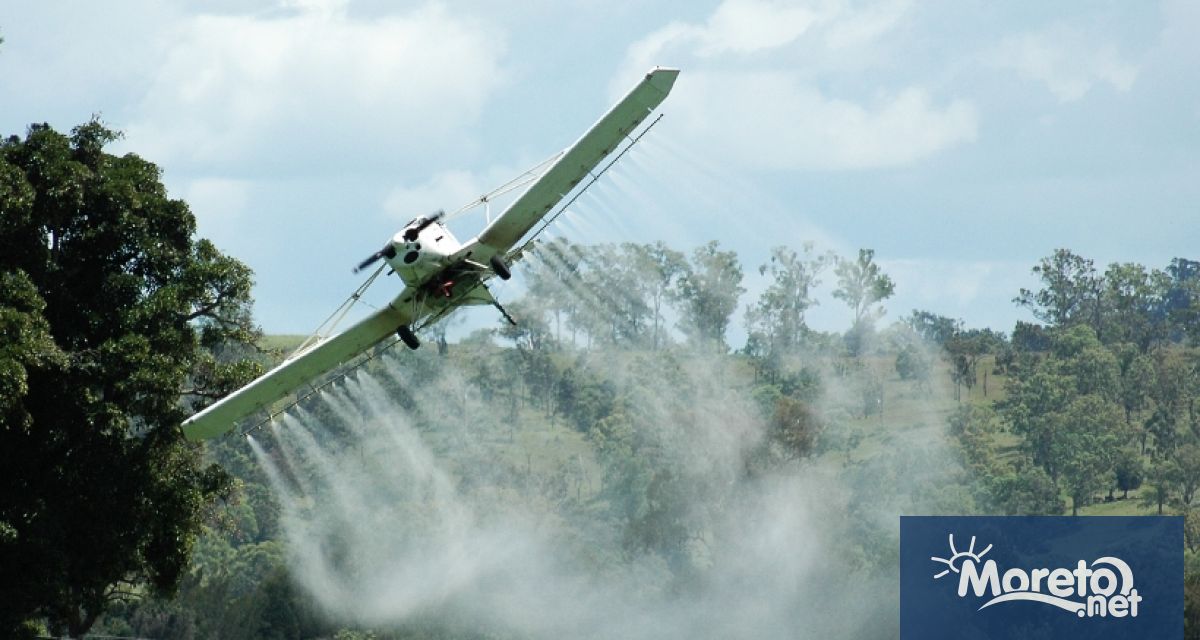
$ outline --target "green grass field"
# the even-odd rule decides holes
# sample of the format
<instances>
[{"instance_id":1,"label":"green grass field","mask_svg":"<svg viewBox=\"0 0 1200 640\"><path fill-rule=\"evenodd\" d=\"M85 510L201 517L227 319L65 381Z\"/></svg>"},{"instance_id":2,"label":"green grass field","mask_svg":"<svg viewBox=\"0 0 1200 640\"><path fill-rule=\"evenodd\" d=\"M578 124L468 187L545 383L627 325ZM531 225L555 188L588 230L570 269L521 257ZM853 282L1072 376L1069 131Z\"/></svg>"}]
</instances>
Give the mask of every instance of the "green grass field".
<instances>
[{"instance_id":1,"label":"green grass field","mask_svg":"<svg viewBox=\"0 0 1200 640\"><path fill-rule=\"evenodd\" d=\"M278 352L283 355L287 355L302 343L309 336L303 335L277 334L271 335L263 335L258 344L261 348L272 351Z\"/></svg>"}]
</instances>

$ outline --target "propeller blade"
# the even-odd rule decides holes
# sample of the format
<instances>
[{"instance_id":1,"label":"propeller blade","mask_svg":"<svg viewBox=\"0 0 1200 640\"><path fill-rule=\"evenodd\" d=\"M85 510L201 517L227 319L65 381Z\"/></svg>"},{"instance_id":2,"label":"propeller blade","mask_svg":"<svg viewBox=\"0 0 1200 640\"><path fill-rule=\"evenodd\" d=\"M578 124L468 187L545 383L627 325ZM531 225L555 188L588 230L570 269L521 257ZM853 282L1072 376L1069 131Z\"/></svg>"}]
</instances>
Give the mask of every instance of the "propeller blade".
<instances>
[{"instance_id":1,"label":"propeller blade","mask_svg":"<svg viewBox=\"0 0 1200 640\"><path fill-rule=\"evenodd\" d=\"M412 226L406 229L404 233L404 237L407 241L411 242L415 240L420 232L432 224L442 219L445 215L444 210L439 210L427 218L423 217L417 219L410 223Z\"/></svg>"},{"instance_id":2,"label":"propeller blade","mask_svg":"<svg viewBox=\"0 0 1200 640\"><path fill-rule=\"evenodd\" d=\"M391 258L395 257L396 253L395 247L389 244L382 249L376 252L363 261L353 269L353 273L357 273L365 269L384 257Z\"/></svg>"},{"instance_id":3,"label":"propeller blade","mask_svg":"<svg viewBox=\"0 0 1200 640\"><path fill-rule=\"evenodd\" d=\"M365 269L373 264L383 257L383 251L377 251L357 265L353 270L355 274Z\"/></svg>"}]
</instances>

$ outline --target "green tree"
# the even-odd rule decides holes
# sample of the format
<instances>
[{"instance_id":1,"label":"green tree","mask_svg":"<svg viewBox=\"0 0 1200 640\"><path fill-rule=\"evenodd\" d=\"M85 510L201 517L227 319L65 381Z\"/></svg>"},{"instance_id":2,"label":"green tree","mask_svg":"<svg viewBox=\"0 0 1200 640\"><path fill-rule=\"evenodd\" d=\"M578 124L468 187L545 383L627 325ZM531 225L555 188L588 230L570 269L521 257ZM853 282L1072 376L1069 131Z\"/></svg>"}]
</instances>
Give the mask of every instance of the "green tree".
<instances>
[{"instance_id":1,"label":"green tree","mask_svg":"<svg viewBox=\"0 0 1200 640\"><path fill-rule=\"evenodd\" d=\"M909 326L926 341L942 346L961 330L962 321L943 316L927 311L914 309L911 315L901 320Z\"/></svg>"},{"instance_id":2,"label":"green tree","mask_svg":"<svg viewBox=\"0 0 1200 640\"><path fill-rule=\"evenodd\" d=\"M1107 400L1115 401L1119 399L1120 383L1120 368L1117 359L1112 352L1100 343L1095 332L1086 326L1076 326L1056 334L1052 342L1052 353L1054 357L1047 362L1061 374L1068 376L1074 382L1075 392L1079 395L1097 395Z\"/></svg>"},{"instance_id":3,"label":"green tree","mask_svg":"<svg viewBox=\"0 0 1200 640\"><path fill-rule=\"evenodd\" d=\"M808 456L815 448L822 426L819 416L804 402L787 396L780 396L777 401L774 412L768 424L767 441L773 453L785 460L792 460Z\"/></svg>"},{"instance_id":4,"label":"green tree","mask_svg":"<svg viewBox=\"0 0 1200 640\"><path fill-rule=\"evenodd\" d=\"M769 262L759 267L759 274L770 276L770 282L755 305L747 311L747 329L761 340L770 354L778 354L790 352L800 346L808 331L805 319L805 312L817 303L813 296L813 289L820 284L819 276L832 259L827 255L814 255L812 243L804 244L802 255L785 246L773 247Z\"/></svg>"},{"instance_id":5,"label":"green tree","mask_svg":"<svg viewBox=\"0 0 1200 640\"><path fill-rule=\"evenodd\" d=\"M1018 320L1012 333L1011 343L1014 349L1019 352L1042 352L1048 349L1050 344L1050 337L1044 326L1034 323L1028 323Z\"/></svg>"},{"instance_id":6,"label":"green tree","mask_svg":"<svg viewBox=\"0 0 1200 640\"><path fill-rule=\"evenodd\" d=\"M1042 280L1043 288L1035 291L1022 288L1013 302L1030 309L1037 319L1056 327L1063 327L1081 323L1089 324L1094 330L1099 331L1101 327L1103 279L1096 271L1093 261L1077 255L1066 249L1057 249L1053 255L1043 259L1031 271Z\"/></svg>"},{"instance_id":7,"label":"green tree","mask_svg":"<svg viewBox=\"0 0 1200 640\"><path fill-rule=\"evenodd\" d=\"M0 344L0 415L6 428L24 430L31 429L33 417L24 404L29 393L30 377L44 370L64 367L67 362L65 355L59 350L50 333L50 328L43 315L45 303L33 283L23 271L0 272L0 336L4 337Z\"/></svg>"},{"instance_id":8,"label":"green tree","mask_svg":"<svg viewBox=\"0 0 1200 640\"><path fill-rule=\"evenodd\" d=\"M562 343L561 329L564 317L570 319L577 313L580 302L579 290L581 286L582 250L578 245L573 245L564 239L557 238L547 242L537 242L534 254L536 259L531 261L527 273L530 295L543 301L553 314L555 342ZM573 332L572 344L575 337ZM577 327L573 324L574 331Z\"/></svg>"},{"instance_id":9,"label":"green tree","mask_svg":"<svg viewBox=\"0 0 1200 640\"><path fill-rule=\"evenodd\" d=\"M1200 550L1200 511L1194 510L1186 511L1184 529L1185 537L1185 544L1188 550L1195 554Z\"/></svg>"},{"instance_id":10,"label":"green tree","mask_svg":"<svg viewBox=\"0 0 1200 640\"><path fill-rule=\"evenodd\" d=\"M1158 457L1170 454L1180 442L1180 432L1174 415L1164 408L1160 407L1154 411L1146 422L1144 431L1154 437L1155 449L1153 456Z\"/></svg>"},{"instance_id":11,"label":"green tree","mask_svg":"<svg viewBox=\"0 0 1200 640\"><path fill-rule=\"evenodd\" d=\"M544 307L539 301L527 296L506 305L511 315L517 319L517 324L511 324L503 321L496 333L502 338L513 341L520 348L527 348L534 351L547 351L550 347L552 332L544 317Z\"/></svg>"},{"instance_id":12,"label":"green tree","mask_svg":"<svg viewBox=\"0 0 1200 640\"><path fill-rule=\"evenodd\" d=\"M1072 515L1077 515L1078 507L1088 504L1094 495L1105 487L1113 469L1116 455L1120 442L1119 431L1121 422L1116 406L1094 395L1076 397L1066 409L1056 427L1060 434L1055 440L1056 450L1052 453L1056 460L1055 467L1060 470L1065 488L1072 501Z\"/></svg>"},{"instance_id":13,"label":"green tree","mask_svg":"<svg viewBox=\"0 0 1200 640\"><path fill-rule=\"evenodd\" d=\"M587 326L603 343L614 346L636 346L643 342L651 311L646 299L648 281L642 277L636 262L635 245L628 244L621 246L602 244L584 248L582 255L586 270L584 281L588 286L586 309L590 315Z\"/></svg>"},{"instance_id":14,"label":"green tree","mask_svg":"<svg viewBox=\"0 0 1200 640\"><path fill-rule=\"evenodd\" d=\"M965 386L969 393L978 381L978 365L981 358L985 355L998 352L1007 345L1003 335L988 329L979 329L963 330L959 329L944 342L945 356L949 359L951 377L955 385L956 400L961 400L960 387Z\"/></svg>"},{"instance_id":15,"label":"green tree","mask_svg":"<svg viewBox=\"0 0 1200 640\"><path fill-rule=\"evenodd\" d=\"M1153 462L1147 469L1146 482L1151 490L1143 491L1141 501L1143 505L1156 507L1158 516L1164 514L1164 506L1170 502L1173 491L1172 486L1173 480L1177 475L1177 468L1170 459L1160 459Z\"/></svg>"},{"instance_id":16,"label":"green tree","mask_svg":"<svg viewBox=\"0 0 1200 640\"><path fill-rule=\"evenodd\" d=\"M1122 447L1117 453L1114 463L1115 488L1123 492L1123 497L1127 499L1129 491L1138 489L1143 484L1145 473L1145 464L1143 458L1136 448Z\"/></svg>"},{"instance_id":17,"label":"green tree","mask_svg":"<svg viewBox=\"0 0 1200 640\"><path fill-rule=\"evenodd\" d=\"M681 326L695 344L709 346L721 351L726 351L725 334L740 297L746 290L740 285L744 274L734 251L720 251L718 242L714 240L694 250L686 272L677 280L676 295L682 306L683 316Z\"/></svg>"},{"instance_id":18,"label":"green tree","mask_svg":"<svg viewBox=\"0 0 1200 640\"><path fill-rule=\"evenodd\" d=\"M1033 463L1039 466L1057 483L1059 473L1058 462L1054 454L1057 446L1059 415L1069 400L1072 392L1070 380L1043 367L1039 367L1033 371L1009 378L1007 399L997 404L1013 432L1022 437L1022 446L1029 454Z\"/></svg>"},{"instance_id":19,"label":"green tree","mask_svg":"<svg viewBox=\"0 0 1200 640\"><path fill-rule=\"evenodd\" d=\"M1120 369L1119 386L1120 401L1125 412L1125 416L1127 424L1133 424L1133 417L1146 407L1149 403L1150 395L1155 383L1154 361L1148 356L1136 352L1132 349L1126 349L1117 355Z\"/></svg>"},{"instance_id":20,"label":"green tree","mask_svg":"<svg viewBox=\"0 0 1200 640\"><path fill-rule=\"evenodd\" d=\"M1089 327L1079 326L1057 333L1047 357L1033 364L1030 369L1015 371L1009 381L1008 396L1000 405L1005 417L1015 432L1024 437L1024 446L1035 463L1042 467L1055 483L1064 481L1077 506L1084 502L1096 491L1095 486L1111 470L1116 449L1125 444L1130 434L1117 401L1116 386L1118 367L1115 357L1099 343Z\"/></svg>"},{"instance_id":21,"label":"green tree","mask_svg":"<svg viewBox=\"0 0 1200 640\"><path fill-rule=\"evenodd\" d=\"M1012 460L1010 456L999 454L995 439L1003 428L994 411L988 407L966 404L958 407L949 417L949 433L957 442L965 464L975 478L973 491L979 504L984 505L988 512L1010 515L1032 515L1061 514L1064 508L1059 488L1042 467L1036 465L1027 453Z\"/></svg>"},{"instance_id":22,"label":"green tree","mask_svg":"<svg viewBox=\"0 0 1200 640\"><path fill-rule=\"evenodd\" d=\"M915 381L923 386L927 386L931 370L931 364L929 360L924 354L921 349L911 344L903 346L898 353L895 362L895 368L901 379Z\"/></svg>"},{"instance_id":23,"label":"green tree","mask_svg":"<svg viewBox=\"0 0 1200 640\"><path fill-rule=\"evenodd\" d=\"M835 269L839 286L833 293L834 297L846 303L853 312L853 323L847 337L851 354L856 355L861 352L866 334L870 332L876 319L883 315L882 307L873 310L873 305L886 299L894 293L894 283L880 268L874 260L874 251L870 249L860 249L857 260L838 259Z\"/></svg>"},{"instance_id":24,"label":"green tree","mask_svg":"<svg viewBox=\"0 0 1200 640\"><path fill-rule=\"evenodd\" d=\"M1184 640L1195 640L1200 637L1200 574L1194 573L1186 576L1184 581L1185 597L1184 625L1185 629Z\"/></svg>"},{"instance_id":25,"label":"green tree","mask_svg":"<svg viewBox=\"0 0 1200 640\"><path fill-rule=\"evenodd\" d=\"M1169 280L1161 304L1160 313L1166 316L1168 323L1168 337L1177 341L1186 336L1195 344L1200 343L1200 262L1181 258L1174 258L1165 270Z\"/></svg>"},{"instance_id":26,"label":"green tree","mask_svg":"<svg viewBox=\"0 0 1200 640\"><path fill-rule=\"evenodd\" d=\"M1157 348L1150 353L1154 363L1153 383L1149 393L1154 405L1154 410L1145 427L1154 437L1158 455L1170 453L1180 442L1182 436L1189 428L1194 408L1197 375L1194 363L1179 348Z\"/></svg>"},{"instance_id":27,"label":"green tree","mask_svg":"<svg viewBox=\"0 0 1200 640\"><path fill-rule=\"evenodd\" d=\"M860 249L857 260L852 261L838 258L835 269L839 287L833 293L834 297L844 301L854 312L854 326L859 325L863 320L876 315L883 315L881 310L872 311L871 306L889 297L894 293L894 284L890 277L883 273L874 259L874 249Z\"/></svg>"},{"instance_id":28,"label":"green tree","mask_svg":"<svg viewBox=\"0 0 1200 640\"><path fill-rule=\"evenodd\" d=\"M1065 507L1058 486L1040 466L1026 465L988 479L990 502L995 512L1006 515L1057 515L1063 513Z\"/></svg>"},{"instance_id":29,"label":"green tree","mask_svg":"<svg viewBox=\"0 0 1200 640\"><path fill-rule=\"evenodd\" d=\"M634 262L639 278L644 282L653 321L651 344L652 350L658 350L666 337L663 314L664 307L671 298L673 289L681 276L686 272L687 265L686 256L669 248L661 240L652 245L631 245L629 250L634 257Z\"/></svg>"},{"instance_id":30,"label":"green tree","mask_svg":"<svg viewBox=\"0 0 1200 640\"><path fill-rule=\"evenodd\" d=\"M0 145L0 266L5 347L0 355L4 412L0 433L0 464L6 471L0 486L0 522L15 534L0 541L0 633L7 633L29 618L47 618L53 633L80 636L129 584L144 584L159 594L171 594L183 572L207 502L224 487L224 476L216 467L201 467L198 448L184 442L178 426L190 409L179 402L181 391L192 390L196 407L254 370L213 356L204 371L195 368L210 350L255 337L249 321L250 270L195 237L195 221L185 203L168 198L157 167L135 155L113 156L103 150L117 135L94 120L63 136L44 125L32 126L24 140L13 136Z\"/></svg>"},{"instance_id":31,"label":"green tree","mask_svg":"<svg viewBox=\"0 0 1200 640\"><path fill-rule=\"evenodd\" d=\"M1169 285L1169 278L1165 273L1155 270L1149 272L1141 265L1132 263L1114 264L1105 272L1102 308L1104 314L1100 336L1104 343L1127 342L1135 345L1144 354L1154 343L1166 338L1166 325L1159 311L1161 300Z\"/></svg>"},{"instance_id":32,"label":"green tree","mask_svg":"<svg viewBox=\"0 0 1200 640\"><path fill-rule=\"evenodd\" d=\"M1179 506L1185 510L1191 508L1197 496L1197 492L1200 488L1200 446L1192 442L1188 442L1174 450L1172 457L1176 474L1175 483L1179 490L1178 495Z\"/></svg>"}]
</instances>

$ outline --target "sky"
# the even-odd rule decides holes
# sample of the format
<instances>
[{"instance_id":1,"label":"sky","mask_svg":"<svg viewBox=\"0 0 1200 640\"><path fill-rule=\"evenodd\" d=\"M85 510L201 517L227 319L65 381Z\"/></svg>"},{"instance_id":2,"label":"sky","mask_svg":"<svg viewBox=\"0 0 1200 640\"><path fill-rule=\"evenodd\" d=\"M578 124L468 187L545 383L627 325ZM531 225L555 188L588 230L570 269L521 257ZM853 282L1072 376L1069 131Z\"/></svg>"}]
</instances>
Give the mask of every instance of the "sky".
<instances>
[{"instance_id":1,"label":"sky","mask_svg":"<svg viewBox=\"0 0 1200 640\"><path fill-rule=\"evenodd\" d=\"M439 209L454 210L568 145L655 64L682 69L661 122L550 231L575 242L665 242L685 250L715 239L741 256L749 303L765 285L758 271L774 245L803 246L850 256L867 247L897 284L885 316L892 321L919 308L1005 331L1030 314L1011 303L1020 288L1037 284L1029 269L1060 246L1104 264L1129 261L1162 268L1174 257L1200 259L1200 3L1183 1L1058 3L961 0L638 2L623 0L495 2L385 2L381 0L190 1L122 0L84 3L15 0L0 10L0 134L23 135L29 123L46 122L63 132L95 115L126 135L111 150L136 153L158 164L170 193L189 202L202 234L255 270L256 317L267 333L309 333L362 281L350 270L411 218ZM830 295L834 277L827 272L809 323L822 330L844 330L852 313ZM453 223L461 241L483 226L481 212ZM375 303L384 303L401 288L397 279L374 286ZM734 347L744 333L740 312L730 333ZM519 295L519 282L499 288L501 300Z\"/></svg>"}]
</instances>

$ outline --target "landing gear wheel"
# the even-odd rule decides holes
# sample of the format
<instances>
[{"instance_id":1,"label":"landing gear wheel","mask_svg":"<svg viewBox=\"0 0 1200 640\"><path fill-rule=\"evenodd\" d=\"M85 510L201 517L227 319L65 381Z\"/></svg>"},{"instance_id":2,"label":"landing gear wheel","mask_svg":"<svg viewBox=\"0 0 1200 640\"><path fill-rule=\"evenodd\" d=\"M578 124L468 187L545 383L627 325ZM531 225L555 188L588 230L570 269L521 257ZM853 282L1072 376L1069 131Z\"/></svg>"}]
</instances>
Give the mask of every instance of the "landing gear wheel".
<instances>
[{"instance_id":1,"label":"landing gear wheel","mask_svg":"<svg viewBox=\"0 0 1200 640\"><path fill-rule=\"evenodd\" d=\"M416 350L420 345L420 341L408 325L402 325L397 329L396 334L405 345L412 350Z\"/></svg>"},{"instance_id":2,"label":"landing gear wheel","mask_svg":"<svg viewBox=\"0 0 1200 640\"><path fill-rule=\"evenodd\" d=\"M489 261L490 266L497 276L502 280L509 280L511 277L511 273L508 267L504 262L500 254L493 254Z\"/></svg>"}]
</instances>

